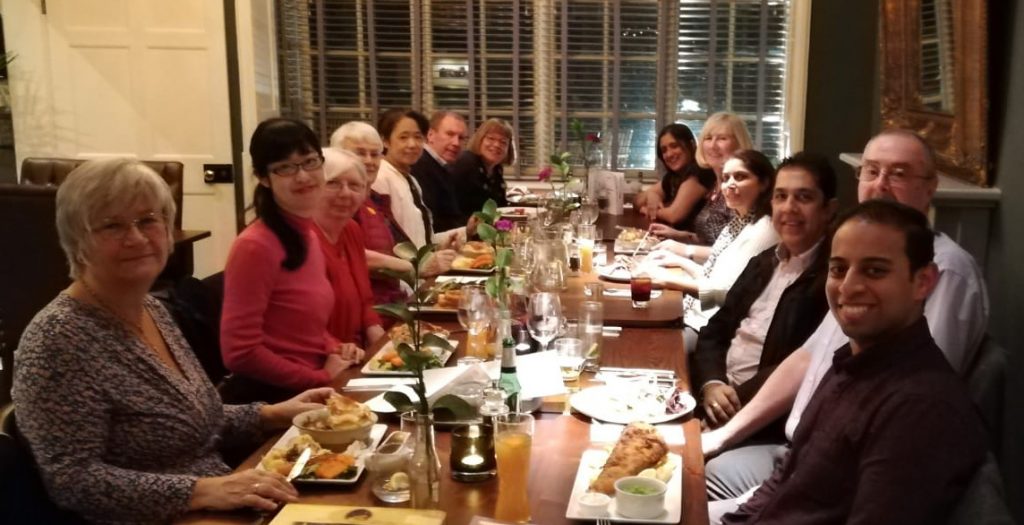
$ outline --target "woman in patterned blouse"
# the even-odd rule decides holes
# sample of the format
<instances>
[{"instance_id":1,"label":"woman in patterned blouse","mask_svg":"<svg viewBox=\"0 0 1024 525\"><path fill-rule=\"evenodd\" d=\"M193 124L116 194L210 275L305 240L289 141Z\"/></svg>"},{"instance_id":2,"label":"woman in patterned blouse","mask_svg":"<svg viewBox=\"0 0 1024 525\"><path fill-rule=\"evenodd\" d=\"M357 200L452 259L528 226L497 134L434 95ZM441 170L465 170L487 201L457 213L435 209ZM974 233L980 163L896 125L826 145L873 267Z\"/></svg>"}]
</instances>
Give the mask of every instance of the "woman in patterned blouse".
<instances>
[{"instance_id":1,"label":"woman in patterned blouse","mask_svg":"<svg viewBox=\"0 0 1024 525\"><path fill-rule=\"evenodd\" d=\"M57 230L71 269L72 284L36 315L24 333L17 351L13 395L19 428L30 445L49 494L57 504L95 522L161 522L192 509L228 509L248 506L271 511L280 502L295 501L297 492L279 474L252 470L232 473L218 451L227 447L257 444L265 431L286 427L295 414L315 408L332 392L328 389L311 390L280 404L224 405L167 310L147 293L166 263L172 245L171 230L176 209L166 183L146 165L130 159L90 160L71 173L57 192Z\"/></svg>"}]
</instances>

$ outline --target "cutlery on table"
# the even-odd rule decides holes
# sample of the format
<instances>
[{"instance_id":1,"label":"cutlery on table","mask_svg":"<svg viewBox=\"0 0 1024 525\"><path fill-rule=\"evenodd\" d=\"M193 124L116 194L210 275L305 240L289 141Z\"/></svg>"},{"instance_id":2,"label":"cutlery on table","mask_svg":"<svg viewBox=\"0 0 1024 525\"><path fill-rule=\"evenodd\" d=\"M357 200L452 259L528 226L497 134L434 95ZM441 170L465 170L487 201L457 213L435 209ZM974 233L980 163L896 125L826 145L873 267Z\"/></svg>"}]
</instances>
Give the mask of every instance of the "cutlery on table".
<instances>
[{"instance_id":1,"label":"cutlery on table","mask_svg":"<svg viewBox=\"0 0 1024 525\"><path fill-rule=\"evenodd\" d=\"M302 452L287 476L286 481L290 483L301 474L312 454L312 448L307 447Z\"/></svg>"}]
</instances>

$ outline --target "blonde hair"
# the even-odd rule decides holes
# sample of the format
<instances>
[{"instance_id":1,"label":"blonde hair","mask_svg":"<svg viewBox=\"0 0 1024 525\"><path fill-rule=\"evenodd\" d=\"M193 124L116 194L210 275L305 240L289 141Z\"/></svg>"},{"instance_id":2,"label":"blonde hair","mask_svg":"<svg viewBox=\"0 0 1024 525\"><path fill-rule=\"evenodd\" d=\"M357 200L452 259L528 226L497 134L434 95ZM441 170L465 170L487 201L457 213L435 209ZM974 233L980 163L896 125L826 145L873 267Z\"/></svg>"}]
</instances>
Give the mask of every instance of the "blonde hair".
<instances>
[{"instance_id":1,"label":"blonde hair","mask_svg":"<svg viewBox=\"0 0 1024 525\"><path fill-rule=\"evenodd\" d=\"M151 202L157 207L166 225L168 249L173 250L173 226L176 210L176 206L167 183L155 171L138 160L126 158L89 160L73 170L58 189L56 197L56 225L61 246L68 260L71 279L78 279L86 263L88 250L94 246L92 235L92 224L101 219L100 214L110 210L126 209L139 201Z\"/></svg>"},{"instance_id":2,"label":"blonde hair","mask_svg":"<svg viewBox=\"0 0 1024 525\"><path fill-rule=\"evenodd\" d=\"M467 145L467 149L475 154L479 155L481 150L481 145L484 137L491 132L498 132L505 136L509 141L509 146L507 154L501 162L505 166L514 164L516 160L516 151L514 131L511 125L507 120L492 118L484 122L475 132Z\"/></svg>"},{"instance_id":3,"label":"blonde hair","mask_svg":"<svg viewBox=\"0 0 1024 525\"><path fill-rule=\"evenodd\" d=\"M382 152L384 148L383 140L377 130L371 125L365 122L357 121L351 121L337 128L332 134L330 138L330 147L342 149L345 141L371 144L377 146Z\"/></svg>"},{"instance_id":4,"label":"blonde hair","mask_svg":"<svg viewBox=\"0 0 1024 525\"><path fill-rule=\"evenodd\" d=\"M754 149L753 142L744 121L738 116L729 112L717 112L709 117L705 122L697 139L697 147L696 158L699 165L703 168L711 168L704 157L702 144L705 139L715 132L724 129L727 133L733 137L737 144L736 151L743 150Z\"/></svg>"}]
</instances>

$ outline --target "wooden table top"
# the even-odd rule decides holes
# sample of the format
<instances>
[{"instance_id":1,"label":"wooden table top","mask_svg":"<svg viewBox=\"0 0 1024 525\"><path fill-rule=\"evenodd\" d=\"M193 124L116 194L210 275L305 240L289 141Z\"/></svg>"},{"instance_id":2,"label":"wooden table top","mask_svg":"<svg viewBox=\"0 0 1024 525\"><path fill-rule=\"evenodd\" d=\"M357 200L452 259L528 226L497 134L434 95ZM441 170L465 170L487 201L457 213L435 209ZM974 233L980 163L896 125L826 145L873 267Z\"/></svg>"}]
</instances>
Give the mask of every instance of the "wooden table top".
<instances>
[{"instance_id":1,"label":"wooden table top","mask_svg":"<svg viewBox=\"0 0 1024 525\"><path fill-rule=\"evenodd\" d=\"M591 447L589 418L580 414L563 415L565 397L547 398L538 416L531 460L529 491L533 523L548 525L571 522L564 517L582 452ZM605 337L601 360L602 366L670 369L675 371L681 386L688 387L688 375L681 329L675 328L625 328L619 337ZM450 438L449 432L438 430L437 447L442 465L441 509L447 513L446 524L465 525L476 515L493 516L497 493L497 479L476 483L462 483L451 480L448 465ZM699 421L689 416L665 425L682 425L686 444L669 446L682 457L683 507L681 523L688 525L704 525L708 523L703 456L701 452ZM385 506L372 495L364 473L362 481L348 488L325 488L299 485L301 503ZM194 512L185 516L177 523L196 524L221 524L252 523L259 517L253 512L234 512L230 513ZM252 468L277 439L277 435L247 459L239 469ZM333 385L340 390L351 378L362 376L354 367L342 374ZM450 364L463 354L466 344L460 344ZM353 392L352 397L365 400L374 394ZM586 386L590 377L585 373L580 384ZM465 333L456 333L455 338L464 341ZM441 323L450 328L457 328L456 323ZM390 421L391 430L396 429L396 421ZM375 351L382 345L376 344L370 351Z\"/></svg>"}]
</instances>

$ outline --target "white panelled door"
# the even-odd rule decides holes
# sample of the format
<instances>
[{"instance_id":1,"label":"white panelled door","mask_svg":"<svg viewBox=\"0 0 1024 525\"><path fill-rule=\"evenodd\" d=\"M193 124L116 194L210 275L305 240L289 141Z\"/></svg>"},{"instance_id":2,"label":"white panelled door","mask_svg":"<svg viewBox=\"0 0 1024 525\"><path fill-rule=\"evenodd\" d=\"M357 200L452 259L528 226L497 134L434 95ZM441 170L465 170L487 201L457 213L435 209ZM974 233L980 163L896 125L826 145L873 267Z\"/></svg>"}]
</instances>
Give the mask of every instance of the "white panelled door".
<instances>
[{"instance_id":1,"label":"white panelled door","mask_svg":"<svg viewBox=\"0 0 1024 525\"><path fill-rule=\"evenodd\" d=\"M125 155L145 160L176 160L184 163L183 228L212 231L213 236L195 245L195 271L198 278L221 270L235 235L234 192L231 184L208 185L203 182L203 163L232 164L223 2L211 0L47 0L45 4L52 84L54 156L89 158Z\"/></svg>"}]
</instances>

